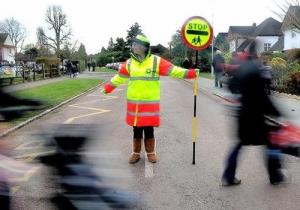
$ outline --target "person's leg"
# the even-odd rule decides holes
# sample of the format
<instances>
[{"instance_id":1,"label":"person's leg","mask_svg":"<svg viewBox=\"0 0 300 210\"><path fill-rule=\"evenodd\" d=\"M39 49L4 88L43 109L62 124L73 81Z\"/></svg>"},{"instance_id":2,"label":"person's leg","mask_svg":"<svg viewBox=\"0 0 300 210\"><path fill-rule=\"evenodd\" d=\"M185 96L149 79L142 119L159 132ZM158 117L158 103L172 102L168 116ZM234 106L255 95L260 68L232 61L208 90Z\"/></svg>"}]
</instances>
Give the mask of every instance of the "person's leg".
<instances>
[{"instance_id":1,"label":"person's leg","mask_svg":"<svg viewBox=\"0 0 300 210\"><path fill-rule=\"evenodd\" d=\"M215 75L215 87L218 87L218 76L216 72Z\"/></svg>"},{"instance_id":2,"label":"person's leg","mask_svg":"<svg viewBox=\"0 0 300 210\"><path fill-rule=\"evenodd\" d=\"M282 155L280 150L272 147L273 146L267 145L266 152L267 165L267 169L269 177L270 183L275 185L278 184L279 184L284 181L285 176L284 175L282 172L282 160L281 162L282 157L281 157Z\"/></svg>"},{"instance_id":3,"label":"person's leg","mask_svg":"<svg viewBox=\"0 0 300 210\"><path fill-rule=\"evenodd\" d=\"M145 145L145 149L147 153L147 157L149 161L149 162L156 163L157 159L156 152L155 146L156 148L156 142L154 136L154 128L151 126L147 127L144 127L145 140L144 141Z\"/></svg>"},{"instance_id":4,"label":"person's leg","mask_svg":"<svg viewBox=\"0 0 300 210\"><path fill-rule=\"evenodd\" d=\"M239 144L235 145L229 154L226 164L226 167L222 176L222 179L223 185L236 185L241 183L241 181L235 178L236 171L238 158L239 153L241 149L242 145L241 143L237 143Z\"/></svg>"},{"instance_id":5,"label":"person's leg","mask_svg":"<svg viewBox=\"0 0 300 210\"><path fill-rule=\"evenodd\" d=\"M132 152L129 158L129 163L132 164L138 162L140 159L141 145L141 141L143 137L143 128L141 127L135 127L134 125L133 130L133 139Z\"/></svg>"},{"instance_id":6,"label":"person's leg","mask_svg":"<svg viewBox=\"0 0 300 210\"><path fill-rule=\"evenodd\" d=\"M222 88L222 83L221 79L223 75L223 73L221 71L218 76L219 87Z\"/></svg>"}]
</instances>

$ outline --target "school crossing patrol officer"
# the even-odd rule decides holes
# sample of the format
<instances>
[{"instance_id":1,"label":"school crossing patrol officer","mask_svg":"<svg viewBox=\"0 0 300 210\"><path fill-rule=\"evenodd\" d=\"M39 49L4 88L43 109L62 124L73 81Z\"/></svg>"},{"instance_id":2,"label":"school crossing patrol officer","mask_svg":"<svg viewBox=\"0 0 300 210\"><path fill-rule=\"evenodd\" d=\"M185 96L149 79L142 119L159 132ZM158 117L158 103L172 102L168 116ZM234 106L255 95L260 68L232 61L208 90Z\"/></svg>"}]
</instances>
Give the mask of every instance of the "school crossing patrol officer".
<instances>
[{"instance_id":1,"label":"school crossing patrol officer","mask_svg":"<svg viewBox=\"0 0 300 210\"><path fill-rule=\"evenodd\" d=\"M151 54L150 49L150 41L144 34L139 34L132 40L131 49L131 58L122 64L119 69L117 74L108 82L104 85L103 92L104 94L110 93L118 86L128 81L127 94L127 112L126 121L128 125L133 126L133 151L129 158L129 163L133 164L139 161L140 159L141 146L144 132L144 144L147 156L149 162L155 163L157 159L155 147L154 128L160 126L160 118L159 114L160 108L160 76L169 76L181 79L189 79L196 78L199 72L199 69L185 69L174 65L168 61L156 55Z\"/></svg>"}]
</instances>

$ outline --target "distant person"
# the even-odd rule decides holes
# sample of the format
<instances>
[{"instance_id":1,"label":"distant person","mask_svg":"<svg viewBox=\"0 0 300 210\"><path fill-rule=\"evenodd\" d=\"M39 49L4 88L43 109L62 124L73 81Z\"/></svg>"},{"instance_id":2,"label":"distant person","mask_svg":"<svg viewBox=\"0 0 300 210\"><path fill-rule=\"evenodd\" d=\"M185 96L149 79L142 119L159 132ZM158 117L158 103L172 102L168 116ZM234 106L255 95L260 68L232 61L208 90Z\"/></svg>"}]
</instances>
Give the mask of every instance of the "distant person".
<instances>
[{"instance_id":1,"label":"distant person","mask_svg":"<svg viewBox=\"0 0 300 210\"><path fill-rule=\"evenodd\" d=\"M191 59L190 59L186 57L183 62L182 65L183 67L187 69L191 68L193 64L192 63Z\"/></svg>"},{"instance_id":2,"label":"distant person","mask_svg":"<svg viewBox=\"0 0 300 210\"><path fill-rule=\"evenodd\" d=\"M154 136L154 127L158 127L160 124L160 117L159 113L160 109L160 76L169 76L181 79L192 79L197 77L199 70L197 69L185 69L174 65L168 61L150 53L150 41L145 35L139 34L132 40L131 49L131 58L122 64L117 74L112 78L110 82L106 83L103 90L104 93L110 93L118 86L128 81L127 92L127 124L133 127L133 138L132 142L133 146L133 151L129 158L129 163L133 164L139 161L141 149L142 139L144 139L145 150L147 154L148 161L154 163L157 161L156 150L155 151L156 140Z\"/></svg>"},{"instance_id":3,"label":"distant person","mask_svg":"<svg viewBox=\"0 0 300 210\"><path fill-rule=\"evenodd\" d=\"M74 77L73 76L73 65L71 61L69 59L66 63L66 68L70 78Z\"/></svg>"},{"instance_id":4,"label":"distant person","mask_svg":"<svg viewBox=\"0 0 300 210\"><path fill-rule=\"evenodd\" d=\"M88 62L87 64L88 68L89 73L90 71L91 65L92 64Z\"/></svg>"},{"instance_id":5,"label":"distant person","mask_svg":"<svg viewBox=\"0 0 300 210\"><path fill-rule=\"evenodd\" d=\"M241 106L238 112L237 123L238 127L237 131L238 135L238 141L229 154L227 160L224 172L222 176L222 185L225 186L237 185L241 183L241 180L236 177L236 171L238 160L238 156L242 147L249 145L265 145L266 147L265 151L267 159L267 169L270 183L274 185L284 182L285 178L282 172L280 151L275 149L268 141L268 136L270 129L265 120L265 116L273 116L278 117L281 115L272 102L264 90L265 84L264 78L262 77L261 70L261 63L257 60L255 47L255 43L252 43L246 60L241 64L236 72L235 77L239 84L240 100Z\"/></svg>"},{"instance_id":6,"label":"distant person","mask_svg":"<svg viewBox=\"0 0 300 210\"><path fill-rule=\"evenodd\" d=\"M213 59L212 65L214 70L215 80L215 87L219 87L222 88L222 82L220 80L223 74L224 62L225 64L224 57L223 58L222 53L219 49L218 51L217 49L216 54Z\"/></svg>"},{"instance_id":7,"label":"distant person","mask_svg":"<svg viewBox=\"0 0 300 210\"><path fill-rule=\"evenodd\" d=\"M92 71L95 72L96 64L95 62L92 62Z\"/></svg>"},{"instance_id":8,"label":"distant person","mask_svg":"<svg viewBox=\"0 0 300 210\"><path fill-rule=\"evenodd\" d=\"M72 65L72 77L74 78L78 76L79 75L78 64L77 62L73 62Z\"/></svg>"},{"instance_id":9,"label":"distant person","mask_svg":"<svg viewBox=\"0 0 300 210\"><path fill-rule=\"evenodd\" d=\"M262 76L265 82L265 90L268 95L272 94L271 93L271 89L272 77L272 67L269 65L268 65L267 61L263 61L263 64L261 70Z\"/></svg>"}]
</instances>

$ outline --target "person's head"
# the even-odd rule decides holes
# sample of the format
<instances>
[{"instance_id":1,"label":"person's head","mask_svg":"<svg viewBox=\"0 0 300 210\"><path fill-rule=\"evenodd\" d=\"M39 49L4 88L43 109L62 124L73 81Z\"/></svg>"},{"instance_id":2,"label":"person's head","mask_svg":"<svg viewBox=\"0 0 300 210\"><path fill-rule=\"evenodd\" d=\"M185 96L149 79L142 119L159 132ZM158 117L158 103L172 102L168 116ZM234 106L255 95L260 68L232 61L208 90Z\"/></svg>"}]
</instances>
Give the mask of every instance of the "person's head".
<instances>
[{"instance_id":1,"label":"person's head","mask_svg":"<svg viewBox=\"0 0 300 210\"><path fill-rule=\"evenodd\" d=\"M144 57L146 56L149 50L150 46L150 42L148 38L144 35L143 34L139 34L132 40L131 47L132 53L139 56Z\"/></svg>"}]
</instances>

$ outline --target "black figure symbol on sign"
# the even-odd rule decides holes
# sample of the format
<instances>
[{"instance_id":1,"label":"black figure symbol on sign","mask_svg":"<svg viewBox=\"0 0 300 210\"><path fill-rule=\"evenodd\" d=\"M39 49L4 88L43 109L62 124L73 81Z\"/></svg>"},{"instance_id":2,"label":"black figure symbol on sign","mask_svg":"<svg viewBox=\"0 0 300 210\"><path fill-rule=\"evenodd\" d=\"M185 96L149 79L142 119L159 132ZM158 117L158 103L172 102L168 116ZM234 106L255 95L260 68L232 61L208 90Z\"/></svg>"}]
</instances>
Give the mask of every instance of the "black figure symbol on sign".
<instances>
[{"instance_id":1,"label":"black figure symbol on sign","mask_svg":"<svg viewBox=\"0 0 300 210\"><path fill-rule=\"evenodd\" d=\"M194 37L192 40L192 43L196 45L198 44L201 45L201 40L200 36L196 36L198 37Z\"/></svg>"}]
</instances>

